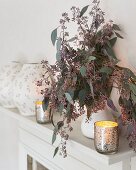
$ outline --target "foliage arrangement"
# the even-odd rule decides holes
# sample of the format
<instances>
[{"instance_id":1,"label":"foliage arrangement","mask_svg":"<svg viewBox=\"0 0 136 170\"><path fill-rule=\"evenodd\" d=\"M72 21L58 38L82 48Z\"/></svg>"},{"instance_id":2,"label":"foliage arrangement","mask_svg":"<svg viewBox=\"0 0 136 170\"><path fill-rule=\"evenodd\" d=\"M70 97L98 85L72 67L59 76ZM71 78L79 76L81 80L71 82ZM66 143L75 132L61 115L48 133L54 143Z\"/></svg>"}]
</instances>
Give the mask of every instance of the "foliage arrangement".
<instances>
[{"instance_id":1,"label":"foliage arrangement","mask_svg":"<svg viewBox=\"0 0 136 170\"><path fill-rule=\"evenodd\" d=\"M119 90L120 94L119 102L122 112L118 118L119 122L123 125L127 125L129 129L127 136L131 147L136 148L136 83L136 77L130 69L117 66L118 60L114 52L113 48L118 38L123 38L120 34L120 27L112 22L114 21L105 22L104 13L99 6L100 2L99 0L93 0L92 4L93 4L91 11L86 15L85 15L90 7L90 4L81 9L74 7L71 8L72 17L69 17L68 13L63 13L60 22L60 26L52 31L51 36L51 40L57 51L56 56L56 61L55 65L49 65L47 61L42 61L44 67L46 67L49 73L53 75L55 78L52 82L52 87L49 89L44 89L42 92L45 98L46 104L44 107L45 109L49 104L51 113L51 118L53 121L53 113L59 112L61 115L60 119L55 126L52 140L52 144L54 143L58 134L61 136L61 141L59 146L55 150L54 157L58 151L65 157L67 156L66 143L69 137L69 132L73 130L70 123L75 120L81 115L85 113L85 107L87 110L87 117L89 118L92 112L96 112L104 109L107 104L114 112L118 112L110 97L113 86ZM68 30L67 32L69 23L77 26L76 35L71 39ZM43 81L49 83L48 79L43 76L43 80L38 81L38 85L41 85Z\"/></svg>"}]
</instances>

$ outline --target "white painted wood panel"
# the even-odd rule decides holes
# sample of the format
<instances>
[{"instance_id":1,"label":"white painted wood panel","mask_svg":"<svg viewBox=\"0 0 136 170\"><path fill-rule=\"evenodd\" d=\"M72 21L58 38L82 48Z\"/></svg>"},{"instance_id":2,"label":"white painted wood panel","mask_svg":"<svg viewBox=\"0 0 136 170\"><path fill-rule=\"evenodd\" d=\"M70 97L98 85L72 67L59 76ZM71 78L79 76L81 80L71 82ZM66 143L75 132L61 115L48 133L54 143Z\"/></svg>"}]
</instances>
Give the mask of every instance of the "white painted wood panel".
<instances>
[{"instance_id":1,"label":"white painted wood panel","mask_svg":"<svg viewBox=\"0 0 136 170\"><path fill-rule=\"evenodd\" d=\"M125 160L123 160L122 163L122 170L131 170L131 158Z\"/></svg>"},{"instance_id":2,"label":"white painted wood panel","mask_svg":"<svg viewBox=\"0 0 136 170\"><path fill-rule=\"evenodd\" d=\"M83 161L77 160L73 157L70 156L72 155L68 155L68 157L64 159L60 156L58 154L54 159L53 157L54 147L50 144L49 144L42 140L37 138L37 137L21 129L20 130L20 139L21 143L22 143L27 146L31 149L38 154L43 156L43 158L51 162L56 167L60 167L60 169L69 170L69 169L72 170L78 169L80 170L84 169L88 170L92 168L88 166L81 162ZM46 167L50 169L51 168L46 165ZM31 154L30 156L32 156ZM61 160L63 159L63 161Z\"/></svg>"},{"instance_id":3,"label":"white painted wood panel","mask_svg":"<svg viewBox=\"0 0 136 170\"><path fill-rule=\"evenodd\" d=\"M10 167L10 170L18 170L18 140L19 142L18 135L18 121L15 119L9 116L4 112L4 113L0 111L0 170L9 170Z\"/></svg>"},{"instance_id":4,"label":"white painted wood panel","mask_svg":"<svg viewBox=\"0 0 136 170\"><path fill-rule=\"evenodd\" d=\"M53 157L54 149L59 141L58 137L54 147L51 144L52 131L53 127L49 124L43 126L36 123L35 117L24 117L20 115L16 109L12 109L8 110L0 107L0 113L5 115L11 118L16 121L19 126L16 127L19 131L19 141L18 139L19 147L19 170L26 170L27 154L33 157L33 158L44 166L51 170L77 170L75 169L82 170L131 170L135 170L136 162L136 154L129 148L127 143L124 139L120 141L120 144L118 153L113 155L105 155L97 153L93 145L93 141L83 137L79 129L80 125L80 120L74 128L74 134L71 134L71 140L68 141L67 147L68 153L68 158L64 159L58 155L54 159ZM7 169L1 169L4 170L9 170ZM131 167L130 165L131 162Z\"/></svg>"},{"instance_id":5,"label":"white painted wood panel","mask_svg":"<svg viewBox=\"0 0 136 170\"><path fill-rule=\"evenodd\" d=\"M136 156L134 157L132 157L131 160L131 170L136 170Z\"/></svg>"},{"instance_id":6,"label":"white painted wood panel","mask_svg":"<svg viewBox=\"0 0 136 170\"><path fill-rule=\"evenodd\" d=\"M27 170L27 152L22 144L22 143L19 142L19 170Z\"/></svg>"}]
</instances>

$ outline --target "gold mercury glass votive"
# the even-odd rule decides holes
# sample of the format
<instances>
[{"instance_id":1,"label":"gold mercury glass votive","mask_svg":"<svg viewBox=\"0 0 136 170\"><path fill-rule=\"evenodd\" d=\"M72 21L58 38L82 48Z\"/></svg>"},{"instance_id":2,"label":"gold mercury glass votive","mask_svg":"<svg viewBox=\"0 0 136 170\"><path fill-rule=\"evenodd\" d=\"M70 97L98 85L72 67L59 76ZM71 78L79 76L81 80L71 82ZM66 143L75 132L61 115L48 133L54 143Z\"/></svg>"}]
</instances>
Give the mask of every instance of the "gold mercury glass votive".
<instances>
[{"instance_id":1,"label":"gold mercury glass votive","mask_svg":"<svg viewBox=\"0 0 136 170\"><path fill-rule=\"evenodd\" d=\"M117 152L118 151L119 141L118 124L118 123L111 121L97 121L99 122L95 122L94 127L94 144L96 149L99 153L108 154L112 154Z\"/></svg>"}]
</instances>

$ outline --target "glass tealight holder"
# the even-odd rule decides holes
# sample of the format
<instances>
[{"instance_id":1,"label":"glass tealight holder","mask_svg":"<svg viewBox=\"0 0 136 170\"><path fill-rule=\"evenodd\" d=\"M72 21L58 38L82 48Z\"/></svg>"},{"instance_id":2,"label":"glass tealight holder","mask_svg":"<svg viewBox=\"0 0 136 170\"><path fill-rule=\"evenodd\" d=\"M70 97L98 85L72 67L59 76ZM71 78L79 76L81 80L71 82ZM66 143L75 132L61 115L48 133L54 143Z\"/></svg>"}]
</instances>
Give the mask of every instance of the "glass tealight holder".
<instances>
[{"instance_id":1,"label":"glass tealight holder","mask_svg":"<svg viewBox=\"0 0 136 170\"><path fill-rule=\"evenodd\" d=\"M49 115L49 111L47 110L44 111L43 108L42 104L43 106L43 101L36 101L35 106L36 115L36 119L37 123L43 124L48 123L50 122Z\"/></svg>"},{"instance_id":2,"label":"glass tealight holder","mask_svg":"<svg viewBox=\"0 0 136 170\"><path fill-rule=\"evenodd\" d=\"M119 141L118 124L118 123L111 121L97 121L99 122L95 122L94 127L94 144L97 151L97 152L105 154L113 154L117 152L118 151Z\"/></svg>"}]
</instances>

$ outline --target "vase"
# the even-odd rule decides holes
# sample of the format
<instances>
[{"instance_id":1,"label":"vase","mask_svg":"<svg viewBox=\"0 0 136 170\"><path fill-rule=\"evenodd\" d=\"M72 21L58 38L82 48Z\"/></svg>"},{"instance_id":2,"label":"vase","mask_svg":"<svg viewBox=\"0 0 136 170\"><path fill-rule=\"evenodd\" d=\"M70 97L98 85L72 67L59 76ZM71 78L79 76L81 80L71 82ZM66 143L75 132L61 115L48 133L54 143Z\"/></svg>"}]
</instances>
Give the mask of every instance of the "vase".
<instances>
[{"instance_id":1,"label":"vase","mask_svg":"<svg viewBox=\"0 0 136 170\"><path fill-rule=\"evenodd\" d=\"M16 78L14 84L14 101L16 104L16 106L19 110L22 115L27 116L35 115L35 105L36 101L41 101L43 100L43 96L40 91L50 87L50 84L48 85L44 83L43 82L41 86L37 86L37 81L39 81L43 78L43 74L46 78L47 76L50 83L51 81L50 75L47 71L47 69L42 67L42 64L36 63L28 63L23 65L22 69Z\"/></svg>"},{"instance_id":2,"label":"vase","mask_svg":"<svg viewBox=\"0 0 136 170\"><path fill-rule=\"evenodd\" d=\"M14 108L16 107L13 100L13 96L14 90L13 91L14 85L14 80L20 71L22 67L22 64L18 62L9 62L11 63L7 64L1 68L0 73L0 103L3 107L10 108Z\"/></svg>"},{"instance_id":3,"label":"vase","mask_svg":"<svg viewBox=\"0 0 136 170\"><path fill-rule=\"evenodd\" d=\"M98 121L105 120L114 120L112 114L110 113L106 110L99 110L99 111L95 113L91 113L91 115L89 119L88 119L86 115L84 115L82 120L81 123L81 131L84 136L88 138L94 139L94 123Z\"/></svg>"}]
</instances>

